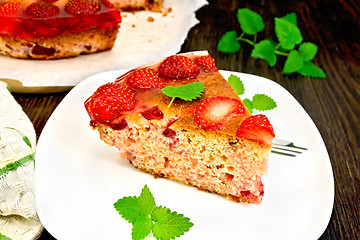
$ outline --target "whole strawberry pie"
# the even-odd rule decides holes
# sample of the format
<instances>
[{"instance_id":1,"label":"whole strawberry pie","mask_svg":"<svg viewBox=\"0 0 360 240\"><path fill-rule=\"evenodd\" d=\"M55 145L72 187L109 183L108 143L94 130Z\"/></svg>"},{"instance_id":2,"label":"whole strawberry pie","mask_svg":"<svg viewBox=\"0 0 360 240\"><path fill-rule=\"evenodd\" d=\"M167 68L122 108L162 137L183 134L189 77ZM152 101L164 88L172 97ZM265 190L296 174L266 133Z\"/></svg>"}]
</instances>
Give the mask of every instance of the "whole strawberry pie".
<instances>
[{"instance_id":1,"label":"whole strawberry pie","mask_svg":"<svg viewBox=\"0 0 360 240\"><path fill-rule=\"evenodd\" d=\"M73 57L83 54L87 54L101 51L110 50L114 45L121 20L120 14L108 0L0 0L0 53L12 57L26 59L59 59Z\"/></svg>"},{"instance_id":2,"label":"whole strawberry pie","mask_svg":"<svg viewBox=\"0 0 360 240\"><path fill-rule=\"evenodd\" d=\"M232 200L250 203L260 203L264 194L264 187L260 177L266 173L268 157L271 151L274 132L271 124L265 115L252 115L231 86L219 72L213 59L206 51L199 51L173 55L154 63L134 69L119 77L115 80L99 87L85 102L85 107L90 118L90 125L99 131L101 139L106 143L116 147L121 151L120 155L129 160L132 165L141 170L154 175L176 180L203 190L223 195Z\"/></svg>"}]
</instances>

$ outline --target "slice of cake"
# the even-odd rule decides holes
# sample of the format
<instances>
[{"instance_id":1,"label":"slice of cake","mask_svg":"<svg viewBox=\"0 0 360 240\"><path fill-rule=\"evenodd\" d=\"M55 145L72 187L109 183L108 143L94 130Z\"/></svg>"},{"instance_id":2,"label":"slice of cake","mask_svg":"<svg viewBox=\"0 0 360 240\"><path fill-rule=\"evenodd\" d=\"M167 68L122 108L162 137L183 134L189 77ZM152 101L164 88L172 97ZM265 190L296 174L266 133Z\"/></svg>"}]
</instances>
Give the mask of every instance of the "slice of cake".
<instances>
[{"instance_id":1,"label":"slice of cake","mask_svg":"<svg viewBox=\"0 0 360 240\"><path fill-rule=\"evenodd\" d=\"M12 57L26 59L59 59L73 57L83 54L94 53L111 49L114 45L121 20L120 14L109 1L105 0L0 0L0 53Z\"/></svg>"},{"instance_id":2,"label":"slice of cake","mask_svg":"<svg viewBox=\"0 0 360 240\"><path fill-rule=\"evenodd\" d=\"M113 81L99 87L94 94L86 100L85 107L91 119L90 125L99 131L101 139L108 144L117 147L121 152L123 157L128 159L132 165L139 169L152 174L157 177L164 177L182 182L210 192L214 192L225 196L232 200L253 203L260 203L264 193L261 176L266 174L268 157L271 150L274 133L271 125L265 115L252 115L242 102L234 90L218 71L213 59L204 51L174 55L158 62L134 69ZM181 91L190 92L192 88L200 88L200 96L184 100L178 97L171 97L164 93L171 92L181 95ZM186 85L188 90L182 89Z\"/></svg>"}]
</instances>

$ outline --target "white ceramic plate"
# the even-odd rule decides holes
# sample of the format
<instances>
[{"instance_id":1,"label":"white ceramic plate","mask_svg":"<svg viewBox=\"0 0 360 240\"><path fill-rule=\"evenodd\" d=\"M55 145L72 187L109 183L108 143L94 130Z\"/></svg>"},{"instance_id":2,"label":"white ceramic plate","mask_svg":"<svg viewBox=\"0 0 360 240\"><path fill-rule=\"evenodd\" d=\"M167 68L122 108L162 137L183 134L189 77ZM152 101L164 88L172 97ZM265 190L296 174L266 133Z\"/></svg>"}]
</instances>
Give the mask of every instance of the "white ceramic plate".
<instances>
[{"instance_id":1,"label":"white ceramic plate","mask_svg":"<svg viewBox=\"0 0 360 240\"><path fill-rule=\"evenodd\" d=\"M239 76L244 83L246 91L240 98L250 98L256 93L264 93L274 98L278 105L276 109L266 112L275 130L276 137L290 140L309 149L295 158L272 154L270 157L268 175L264 176L265 195L261 205L249 205L233 202L215 194L207 193L168 179L155 179L152 175L136 170L125 160L120 160L116 149L108 146L99 139L98 133L89 127L89 119L83 105L84 101L103 83L113 80L126 71L113 71L95 75L78 84L64 99L51 116L42 133L37 146L35 175L37 208L40 219L47 230L57 239L131 239L131 225L118 214L113 207L113 203L125 196L138 195L146 183L154 195L157 205L163 205L188 217L195 225L180 239L318 239L327 227L332 211L334 195L334 184L331 164L323 141L315 125L299 103L282 87L270 80L249 74L221 71L226 79L231 73Z\"/></svg>"}]
</instances>

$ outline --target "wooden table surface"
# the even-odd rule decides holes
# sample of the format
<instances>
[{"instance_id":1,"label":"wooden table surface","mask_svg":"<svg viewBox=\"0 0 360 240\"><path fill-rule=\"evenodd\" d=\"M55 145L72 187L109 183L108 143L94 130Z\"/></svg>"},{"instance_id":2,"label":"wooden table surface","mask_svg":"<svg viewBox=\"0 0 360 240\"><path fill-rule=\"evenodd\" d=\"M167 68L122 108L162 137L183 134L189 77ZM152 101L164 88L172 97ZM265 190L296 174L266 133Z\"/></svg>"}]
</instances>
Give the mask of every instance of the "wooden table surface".
<instances>
[{"instance_id":1,"label":"wooden table surface","mask_svg":"<svg viewBox=\"0 0 360 240\"><path fill-rule=\"evenodd\" d=\"M360 239L360 100L360 2L356 0L342 0L336 1L318 0L296 1L291 0L265 1L210 0L208 5L197 11L196 16L201 22L191 30L181 49L181 52L207 49L215 60L219 69L249 73L265 77L278 83L288 90L304 108L313 120L321 134L328 150L334 174L335 188L335 195L333 212L328 226L320 239ZM304 77L298 74L282 75L282 63L270 68L265 61L252 58L250 54L251 48L244 43L241 51L235 54L227 54L217 51L216 47L221 35L230 30L240 31L235 15L238 8L248 7L257 12L264 18L266 30L259 34L259 38L269 38L276 39L273 26L274 17L281 17L291 12L296 12L298 25L301 31L304 41L312 42L318 45L319 49L314 62L324 70L327 75L326 79ZM39 137L48 118L68 92L51 94L14 94L16 99L32 121ZM53 239L45 230L40 239Z\"/></svg>"}]
</instances>

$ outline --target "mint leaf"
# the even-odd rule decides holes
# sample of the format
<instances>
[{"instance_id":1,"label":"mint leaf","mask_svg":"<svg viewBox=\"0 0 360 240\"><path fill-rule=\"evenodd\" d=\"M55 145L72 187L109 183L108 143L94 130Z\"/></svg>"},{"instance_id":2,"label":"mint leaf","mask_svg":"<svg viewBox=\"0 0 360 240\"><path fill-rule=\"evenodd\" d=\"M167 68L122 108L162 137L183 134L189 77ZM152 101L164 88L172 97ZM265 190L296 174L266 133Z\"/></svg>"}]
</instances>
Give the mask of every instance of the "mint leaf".
<instances>
[{"instance_id":1,"label":"mint leaf","mask_svg":"<svg viewBox=\"0 0 360 240\"><path fill-rule=\"evenodd\" d=\"M173 239L182 235L190 229L194 225L190 221L190 219L181 214L176 213L165 207L160 206L156 206L154 198L150 190L147 185L145 185L139 197L134 196L132 197L124 197L113 204L115 208L123 218L132 224L132 240L142 240L152 232L155 237L159 240L166 240Z\"/></svg>"},{"instance_id":2,"label":"mint leaf","mask_svg":"<svg viewBox=\"0 0 360 240\"><path fill-rule=\"evenodd\" d=\"M287 74L293 73L296 72L302 68L304 63L302 56L300 56L298 51L296 50L291 50L284 65L283 72Z\"/></svg>"},{"instance_id":3,"label":"mint leaf","mask_svg":"<svg viewBox=\"0 0 360 240\"><path fill-rule=\"evenodd\" d=\"M252 102L253 108L257 110L262 111L271 110L277 107L277 105L275 101L270 97L264 94L255 94L253 97Z\"/></svg>"},{"instance_id":4,"label":"mint leaf","mask_svg":"<svg viewBox=\"0 0 360 240\"><path fill-rule=\"evenodd\" d=\"M237 39L237 32L235 31L228 31L223 35L219 41L217 46L217 50L226 53L234 53L240 50L241 45L240 44Z\"/></svg>"},{"instance_id":5,"label":"mint leaf","mask_svg":"<svg viewBox=\"0 0 360 240\"><path fill-rule=\"evenodd\" d=\"M243 32L247 33L245 34L253 35L263 30L265 27L263 20L261 16L255 12L249 9L245 8L238 9L236 17L237 18L241 28Z\"/></svg>"},{"instance_id":6,"label":"mint leaf","mask_svg":"<svg viewBox=\"0 0 360 240\"><path fill-rule=\"evenodd\" d=\"M134 196L135 197L125 197L121 199L118 200L114 205L115 208L124 219L131 223L134 223L136 219L142 215L142 210L140 204L139 206L138 198Z\"/></svg>"},{"instance_id":7,"label":"mint leaf","mask_svg":"<svg viewBox=\"0 0 360 240\"><path fill-rule=\"evenodd\" d=\"M297 17L295 13L293 12L294 13L290 13L286 15L283 17L281 18L295 25L296 27L297 25Z\"/></svg>"},{"instance_id":8,"label":"mint leaf","mask_svg":"<svg viewBox=\"0 0 360 240\"><path fill-rule=\"evenodd\" d=\"M240 95L244 94L245 89L244 88L243 82L240 79L240 78L235 75L231 74L228 78L228 81L232 87L236 92L239 96Z\"/></svg>"},{"instance_id":9,"label":"mint leaf","mask_svg":"<svg viewBox=\"0 0 360 240\"><path fill-rule=\"evenodd\" d=\"M189 230L193 225L190 221L190 219L183 216L183 214L179 214L175 212L171 212L170 209L161 206L155 208L151 216L153 221L155 222L152 230L154 235L157 239L168 240L176 238L174 237L179 237Z\"/></svg>"},{"instance_id":10,"label":"mint leaf","mask_svg":"<svg viewBox=\"0 0 360 240\"><path fill-rule=\"evenodd\" d=\"M298 48L300 54L304 60L304 61L308 61L312 60L315 56L317 52L318 48L315 44L308 42L304 43L303 43L299 46L299 50Z\"/></svg>"},{"instance_id":11,"label":"mint leaf","mask_svg":"<svg viewBox=\"0 0 360 240\"><path fill-rule=\"evenodd\" d=\"M187 101L191 101L201 96L201 94L203 91L205 87L203 83L197 82L192 83L178 86L171 87L173 86L168 86L162 89L162 92L166 95L173 98L177 97L182 99L183 100Z\"/></svg>"},{"instance_id":12,"label":"mint leaf","mask_svg":"<svg viewBox=\"0 0 360 240\"><path fill-rule=\"evenodd\" d=\"M277 57L275 53L275 47L276 47L274 42L268 39L266 39L256 44L255 45L253 50L252 51L251 56L255 58L260 58L265 60L268 62L269 66L273 67L276 63L277 59Z\"/></svg>"},{"instance_id":13,"label":"mint leaf","mask_svg":"<svg viewBox=\"0 0 360 240\"><path fill-rule=\"evenodd\" d=\"M132 234L131 232L132 238L134 240L141 240L148 236L152 230L153 224L152 220L147 216L142 216L138 218L137 218L135 222L133 223Z\"/></svg>"},{"instance_id":14,"label":"mint leaf","mask_svg":"<svg viewBox=\"0 0 360 240\"><path fill-rule=\"evenodd\" d=\"M261 111L269 110L273 109L277 106L275 101L270 97L264 94L255 94L252 100L251 100L247 98L243 99L242 101L247 108L252 114L254 109ZM242 95L245 91L245 89L243 83L240 78L235 75L231 74L228 78L228 81L235 90L236 91L238 95ZM238 90L240 89L241 91Z\"/></svg>"},{"instance_id":15,"label":"mint leaf","mask_svg":"<svg viewBox=\"0 0 360 240\"><path fill-rule=\"evenodd\" d=\"M318 67L313 63L309 61L305 61L302 68L299 71L298 69L298 73L299 73L304 76L311 77L326 78L326 75L322 69Z\"/></svg>"},{"instance_id":16,"label":"mint leaf","mask_svg":"<svg viewBox=\"0 0 360 240\"><path fill-rule=\"evenodd\" d=\"M275 18L275 32L278 39L281 45L284 49L289 50L294 48L296 44L300 44L301 43L303 39L300 31L298 27L294 24L288 21L287 18Z\"/></svg>"},{"instance_id":17,"label":"mint leaf","mask_svg":"<svg viewBox=\"0 0 360 240\"><path fill-rule=\"evenodd\" d=\"M147 185L145 185L139 197L138 198L138 202L141 208L143 214L146 216L150 215L156 205L155 202L154 198Z\"/></svg>"},{"instance_id":18,"label":"mint leaf","mask_svg":"<svg viewBox=\"0 0 360 240\"><path fill-rule=\"evenodd\" d=\"M251 100L247 98L246 98L242 100L244 104L248 109L252 114L253 112L253 108L254 110L253 104Z\"/></svg>"}]
</instances>

